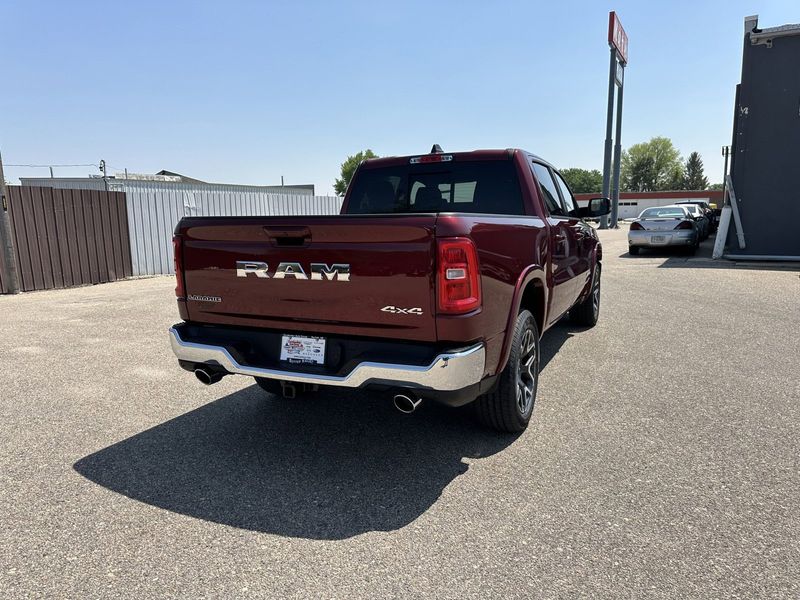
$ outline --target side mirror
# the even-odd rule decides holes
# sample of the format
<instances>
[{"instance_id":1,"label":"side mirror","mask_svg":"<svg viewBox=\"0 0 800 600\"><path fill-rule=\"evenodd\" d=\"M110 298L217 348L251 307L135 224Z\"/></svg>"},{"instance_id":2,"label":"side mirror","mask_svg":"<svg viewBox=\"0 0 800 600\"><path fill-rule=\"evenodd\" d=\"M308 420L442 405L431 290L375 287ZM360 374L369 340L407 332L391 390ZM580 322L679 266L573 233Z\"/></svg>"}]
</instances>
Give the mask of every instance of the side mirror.
<instances>
[{"instance_id":1,"label":"side mirror","mask_svg":"<svg viewBox=\"0 0 800 600\"><path fill-rule=\"evenodd\" d=\"M611 211L611 202L608 198L598 197L590 200L587 207L580 207L578 210L578 216L581 218L587 218L598 217L609 214Z\"/></svg>"}]
</instances>

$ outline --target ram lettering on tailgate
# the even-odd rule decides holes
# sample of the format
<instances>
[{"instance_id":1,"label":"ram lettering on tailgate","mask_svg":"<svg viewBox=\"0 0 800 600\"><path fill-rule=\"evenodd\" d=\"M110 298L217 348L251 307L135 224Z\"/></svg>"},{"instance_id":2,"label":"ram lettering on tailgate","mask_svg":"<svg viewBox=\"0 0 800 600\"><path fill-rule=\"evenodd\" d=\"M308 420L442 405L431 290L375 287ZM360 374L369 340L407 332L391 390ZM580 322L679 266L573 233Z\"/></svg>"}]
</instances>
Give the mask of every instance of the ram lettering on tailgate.
<instances>
[{"instance_id":1,"label":"ram lettering on tailgate","mask_svg":"<svg viewBox=\"0 0 800 600\"><path fill-rule=\"evenodd\" d=\"M336 280L345 282L349 281L350 273L350 264L334 264L330 266L324 263L310 263L310 269L311 273L310 280L326 280L331 281ZM268 271L268 264L264 262L248 261L236 261L237 277L247 277L250 273L259 278L270 278ZM271 278L282 279L290 277L297 279L306 280L310 278L298 262L280 262Z\"/></svg>"}]
</instances>

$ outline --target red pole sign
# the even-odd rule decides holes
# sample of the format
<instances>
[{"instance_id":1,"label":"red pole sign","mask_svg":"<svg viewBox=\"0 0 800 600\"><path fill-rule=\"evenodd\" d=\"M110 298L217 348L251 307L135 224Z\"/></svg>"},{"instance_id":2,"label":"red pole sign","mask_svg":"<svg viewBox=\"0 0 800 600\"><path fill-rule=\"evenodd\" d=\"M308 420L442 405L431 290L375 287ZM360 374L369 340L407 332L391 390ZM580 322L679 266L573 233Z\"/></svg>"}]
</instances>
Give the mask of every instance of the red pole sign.
<instances>
[{"instance_id":1,"label":"red pole sign","mask_svg":"<svg viewBox=\"0 0 800 600\"><path fill-rule=\"evenodd\" d=\"M628 60L628 37L615 11L611 11L609 14L608 37L608 42L610 46L616 49L620 60L623 64L627 64Z\"/></svg>"}]
</instances>

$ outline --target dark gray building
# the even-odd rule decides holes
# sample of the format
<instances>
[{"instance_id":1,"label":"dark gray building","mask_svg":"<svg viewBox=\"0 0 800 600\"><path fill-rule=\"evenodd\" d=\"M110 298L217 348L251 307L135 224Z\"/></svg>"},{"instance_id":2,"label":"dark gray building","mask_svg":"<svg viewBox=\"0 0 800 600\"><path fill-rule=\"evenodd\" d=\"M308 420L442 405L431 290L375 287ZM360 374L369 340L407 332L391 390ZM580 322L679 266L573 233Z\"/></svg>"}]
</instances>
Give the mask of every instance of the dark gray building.
<instances>
[{"instance_id":1,"label":"dark gray building","mask_svg":"<svg viewBox=\"0 0 800 600\"><path fill-rule=\"evenodd\" d=\"M741 83L737 86L733 133L731 175L741 226L739 232L732 221L728 232L726 254L733 258L745 257L800 260L800 185L797 180L800 173L800 24L759 29L757 16L745 18L745 28ZM741 236L746 247L740 248Z\"/></svg>"}]
</instances>

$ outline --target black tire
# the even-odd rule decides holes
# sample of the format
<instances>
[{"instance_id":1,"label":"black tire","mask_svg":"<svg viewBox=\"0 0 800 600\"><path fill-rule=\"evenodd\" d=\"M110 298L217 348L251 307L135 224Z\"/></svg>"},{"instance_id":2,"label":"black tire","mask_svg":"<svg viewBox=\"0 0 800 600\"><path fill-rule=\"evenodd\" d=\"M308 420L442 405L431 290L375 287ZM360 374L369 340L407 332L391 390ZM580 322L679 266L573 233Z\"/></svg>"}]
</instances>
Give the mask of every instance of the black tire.
<instances>
[{"instance_id":1,"label":"black tire","mask_svg":"<svg viewBox=\"0 0 800 600\"><path fill-rule=\"evenodd\" d=\"M601 268L598 262L593 271L590 293L581 303L574 306L570 311L570 318L572 322L578 325L586 327L594 327L599 319L600 301Z\"/></svg>"},{"instance_id":2,"label":"black tire","mask_svg":"<svg viewBox=\"0 0 800 600\"><path fill-rule=\"evenodd\" d=\"M629 254L632 255L639 255L640 253L640 248L637 246L629 246Z\"/></svg>"},{"instance_id":3,"label":"black tire","mask_svg":"<svg viewBox=\"0 0 800 600\"><path fill-rule=\"evenodd\" d=\"M506 366L499 376L494 389L476 400L475 407L477 417L485 425L498 431L513 433L525 430L531 418L538 388L539 364L539 334L536 322L529 310L522 310L516 320L510 355Z\"/></svg>"}]
</instances>

